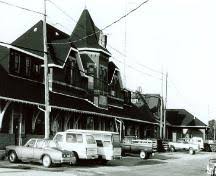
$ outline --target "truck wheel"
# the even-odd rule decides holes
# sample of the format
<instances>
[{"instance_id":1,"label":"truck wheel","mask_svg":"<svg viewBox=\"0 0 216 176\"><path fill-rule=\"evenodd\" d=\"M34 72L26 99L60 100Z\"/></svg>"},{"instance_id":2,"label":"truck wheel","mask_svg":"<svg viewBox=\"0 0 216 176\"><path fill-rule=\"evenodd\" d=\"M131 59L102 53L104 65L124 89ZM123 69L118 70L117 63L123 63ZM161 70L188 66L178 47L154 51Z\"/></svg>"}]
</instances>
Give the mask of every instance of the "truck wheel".
<instances>
[{"instance_id":1,"label":"truck wheel","mask_svg":"<svg viewBox=\"0 0 216 176\"><path fill-rule=\"evenodd\" d=\"M11 151L9 154L8 159L10 163L15 163L19 160L18 159L17 155L15 151Z\"/></svg>"},{"instance_id":2,"label":"truck wheel","mask_svg":"<svg viewBox=\"0 0 216 176\"><path fill-rule=\"evenodd\" d=\"M171 152L175 152L175 150L174 146L171 146L170 149Z\"/></svg>"},{"instance_id":3,"label":"truck wheel","mask_svg":"<svg viewBox=\"0 0 216 176\"><path fill-rule=\"evenodd\" d=\"M190 148L189 150L189 154L194 155L195 153L196 152L192 149L194 148Z\"/></svg>"},{"instance_id":4,"label":"truck wheel","mask_svg":"<svg viewBox=\"0 0 216 176\"><path fill-rule=\"evenodd\" d=\"M44 155L46 156L43 156L42 160L43 166L47 168L51 166L52 162L50 157L48 155Z\"/></svg>"},{"instance_id":5,"label":"truck wheel","mask_svg":"<svg viewBox=\"0 0 216 176\"><path fill-rule=\"evenodd\" d=\"M140 154L140 158L143 159L147 159L147 153L143 151L141 151Z\"/></svg>"}]
</instances>

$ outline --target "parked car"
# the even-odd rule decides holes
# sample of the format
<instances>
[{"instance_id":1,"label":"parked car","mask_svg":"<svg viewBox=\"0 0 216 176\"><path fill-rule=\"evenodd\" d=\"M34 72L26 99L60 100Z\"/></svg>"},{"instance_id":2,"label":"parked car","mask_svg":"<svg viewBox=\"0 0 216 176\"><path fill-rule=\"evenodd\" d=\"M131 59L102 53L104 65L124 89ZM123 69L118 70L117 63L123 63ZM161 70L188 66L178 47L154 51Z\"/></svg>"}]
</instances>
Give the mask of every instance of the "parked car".
<instances>
[{"instance_id":1,"label":"parked car","mask_svg":"<svg viewBox=\"0 0 216 176\"><path fill-rule=\"evenodd\" d=\"M194 154L198 151L200 150L199 146L198 144L194 144L185 140L186 139L178 139L177 142L168 142L169 147L170 151L174 152L178 150L184 150L189 151L190 154Z\"/></svg>"},{"instance_id":2,"label":"parked car","mask_svg":"<svg viewBox=\"0 0 216 176\"><path fill-rule=\"evenodd\" d=\"M134 136L125 136L125 137L122 141L121 145L122 149L122 155L131 154L131 153L135 154L139 154L140 158L143 159L147 159L151 156L154 155L153 148L153 144L151 140L136 139L136 137Z\"/></svg>"},{"instance_id":3,"label":"parked car","mask_svg":"<svg viewBox=\"0 0 216 176\"><path fill-rule=\"evenodd\" d=\"M119 133L115 132L106 131L92 130L81 130L87 134L91 134L95 139L97 144L97 152L99 161L104 164L111 160L118 158L121 158L121 151L120 138ZM69 129L68 131L70 131Z\"/></svg>"},{"instance_id":4,"label":"parked car","mask_svg":"<svg viewBox=\"0 0 216 176\"><path fill-rule=\"evenodd\" d=\"M216 175L216 159L209 159L209 161L207 165L207 174L212 175L210 176Z\"/></svg>"},{"instance_id":5,"label":"parked car","mask_svg":"<svg viewBox=\"0 0 216 176\"><path fill-rule=\"evenodd\" d=\"M200 137L194 137L190 138L188 142L195 144L198 144L201 151L202 150L204 149L204 142L202 138Z\"/></svg>"},{"instance_id":6,"label":"parked car","mask_svg":"<svg viewBox=\"0 0 216 176\"><path fill-rule=\"evenodd\" d=\"M87 134L87 133L82 131L82 130L71 129L64 132L57 132L53 139L55 141L59 144L62 149L73 152L74 156L75 154L76 159L75 163L77 164L80 159L97 159L98 157L97 150L97 146L96 142L94 138L91 134Z\"/></svg>"},{"instance_id":7,"label":"parked car","mask_svg":"<svg viewBox=\"0 0 216 176\"><path fill-rule=\"evenodd\" d=\"M32 138L23 146L17 146L13 145L9 146L6 146L6 156L8 156L8 158L9 162L14 163L15 163L19 161L27 162L25 161L32 162L38 162L42 163L44 167L49 167L53 164L62 163L74 163L75 159L75 157L72 152L61 150L57 144L51 140L41 139Z\"/></svg>"}]
</instances>

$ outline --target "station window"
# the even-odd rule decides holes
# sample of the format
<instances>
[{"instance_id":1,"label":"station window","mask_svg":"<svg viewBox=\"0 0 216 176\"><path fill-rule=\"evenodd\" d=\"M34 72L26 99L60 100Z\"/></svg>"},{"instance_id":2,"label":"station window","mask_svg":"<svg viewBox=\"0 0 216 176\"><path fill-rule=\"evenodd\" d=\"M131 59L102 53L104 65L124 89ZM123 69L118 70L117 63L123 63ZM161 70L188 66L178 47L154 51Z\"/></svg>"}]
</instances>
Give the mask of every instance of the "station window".
<instances>
[{"instance_id":1,"label":"station window","mask_svg":"<svg viewBox=\"0 0 216 176\"><path fill-rule=\"evenodd\" d=\"M15 53L14 60L14 71L18 73L20 72L20 55L16 54Z\"/></svg>"},{"instance_id":2,"label":"station window","mask_svg":"<svg viewBox=\"0 0 216 176\"><path fill-rule=\"evenodd\" d=\"M26 57L26 76L30 76L31 70L31 61L29 57Z\"/></svg>"}]
</instances>

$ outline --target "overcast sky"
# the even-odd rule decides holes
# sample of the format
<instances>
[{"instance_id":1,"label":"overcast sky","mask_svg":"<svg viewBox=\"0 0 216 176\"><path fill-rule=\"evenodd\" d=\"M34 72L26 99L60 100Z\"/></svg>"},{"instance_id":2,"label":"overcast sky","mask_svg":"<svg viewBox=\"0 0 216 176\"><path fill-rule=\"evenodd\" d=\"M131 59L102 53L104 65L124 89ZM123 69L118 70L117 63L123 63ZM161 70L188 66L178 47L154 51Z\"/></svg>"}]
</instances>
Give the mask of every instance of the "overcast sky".
<instances>
[{"instance_id":1,"label":"overcast sky","mask_svg":"<svg viewBox=\"0 0 216 176\"><path fill-rule=\"evenodd\" d=\"M139 9L130 15L125 19L105 30L104 33L108 35L108 48L114 57L112 59L121 70L122 76L124 79L124 59L125 63L126 87L132 90L136 90L139 85L142 89L143 93L161 93L161 74L146 68L146 66L160 72L168 72L168 108L184 108L206 123L209 119L216 118L216 104L215 100L216 96L216 59L216 19L216 0L151 0ZM47 1L47 22L69 34L71 33L77 20L86 6L90 13L95 23L99 28L103 28L140 4L143 0L51 0L72 17L67 17L52 4ZM41 15L36 14L5 5L0 3L1 26L0 29L0 41L11 42L40 20L43 19ZM43 12L43 0L3 0L3 1L21 6L38 11ZM126 54L126 57L115 51L116 50Z\"/></svg>"}]
</instances>

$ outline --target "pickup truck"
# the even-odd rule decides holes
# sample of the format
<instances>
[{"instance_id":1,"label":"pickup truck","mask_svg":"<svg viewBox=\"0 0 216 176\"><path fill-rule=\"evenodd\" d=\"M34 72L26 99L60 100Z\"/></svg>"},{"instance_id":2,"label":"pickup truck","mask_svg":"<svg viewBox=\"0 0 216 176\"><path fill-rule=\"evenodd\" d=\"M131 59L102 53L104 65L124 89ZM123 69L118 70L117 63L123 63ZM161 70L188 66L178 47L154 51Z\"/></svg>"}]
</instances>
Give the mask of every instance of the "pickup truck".
<instances>
[{"instance_id":1,"label":"pickup truck","mask_svg":"<svg viewBox=\"0 0 216 176\"><path fill-rule=\"evenodd\" d=\"M176 141L178 142L168 142L169 148L171 152L174 152L178 150L184 150L189 151L190 154L196 154L194 153L200 150L200 148L198 144L194 144L190 142L186 141L182 139L179 140Z\"/></svg>"},{"instance_id":2,"label":"pickup truck","mask_svg":"<svg viewBox=\"0 0 216 176\"><path fill-rule=\"evenodd\" d=\"M124 138L121 144L122 150L122 154L123 156L127 154L139 154L140 158L143 159L148 159L151 155L155 154L153 152L152 145L152 141L150 140L146 140L138 139L137 140L135 136L128 136Z\"/></svg>"}]
</instances>

